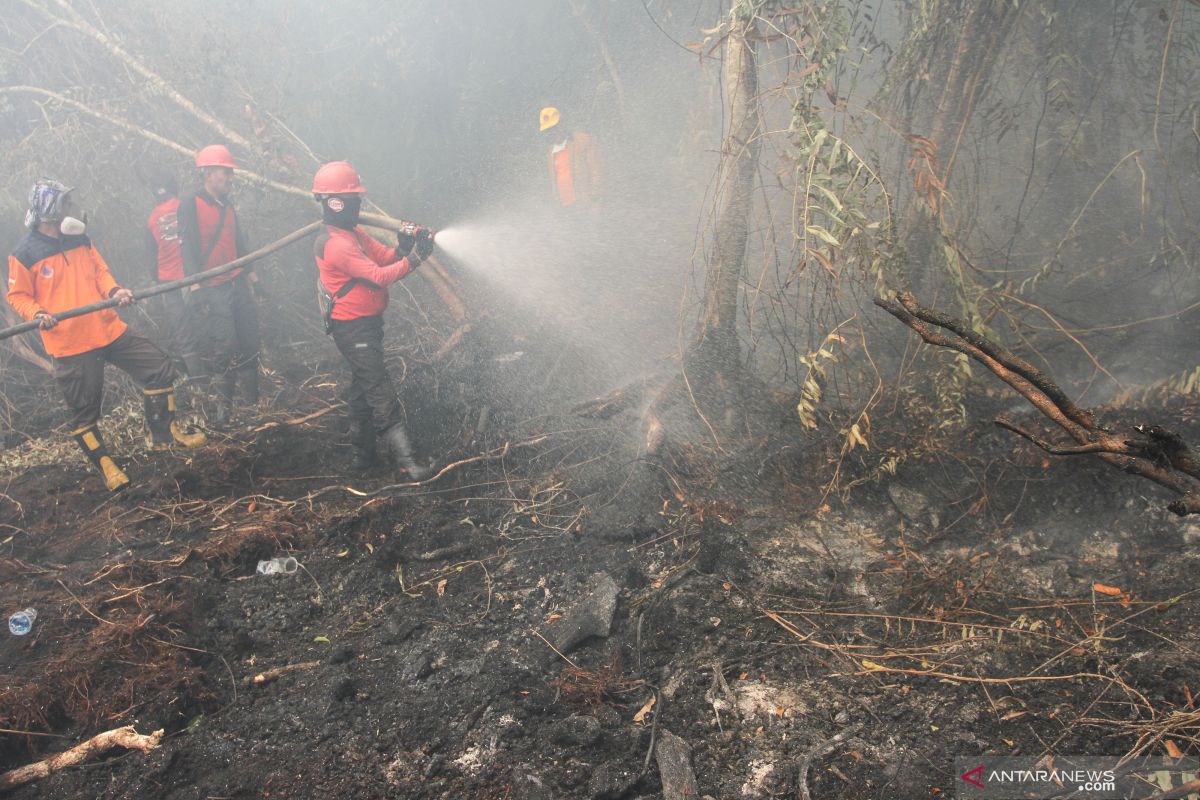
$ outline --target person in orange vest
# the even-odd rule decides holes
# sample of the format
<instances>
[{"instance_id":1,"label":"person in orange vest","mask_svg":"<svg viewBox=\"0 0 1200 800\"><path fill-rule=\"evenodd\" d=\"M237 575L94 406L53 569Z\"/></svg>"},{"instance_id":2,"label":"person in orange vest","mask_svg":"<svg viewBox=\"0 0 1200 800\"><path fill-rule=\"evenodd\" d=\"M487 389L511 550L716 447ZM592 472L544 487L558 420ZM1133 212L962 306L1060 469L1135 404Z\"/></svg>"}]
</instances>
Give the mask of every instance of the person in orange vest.
<instances>
[{"instance_id":1,"label":"person in orange vest","mask_svg":"<svg viewBox=\"0 0 1200 800\"><path fill-rule=\"evenodd\" d=\"M151 279L159 283L175 281L184 278L183 260L180 243L178 220L178 185L173 175L164 173L157 176L152 186L157 203L147 219L146 227L149 247L153 255L150 261ZM166 319L169 339L177 365L181 365L189 377L198 378L204 371L199 358L193 303L188 303L190 292L182 289L158 295Z\"/></svg>"},{"instance_id":2,"label":"person in orange vest","mask_svg":"<svg viewBox=\"0 0 1200 800\"><path fill-rule=\"evenodd\" d=\"M552 144L547 156L548 170L556 199L561 207L580 207L595 204L601 188L599 153L591 137L582 131L567 131L562 122L562 113L555 107L546 107L541 110L539 118L539 130Z\"/></svg>"},{"instance_id":3,"label":"person in orange vest","mask_svg":"<svg viewBox=\"0 0 1200 800\"><path fill-rule=\"evenodd\" d=\"M240 383L247 403L252 407L259 402L259 354L261 343L257 310L250 286L258 277L248 269L237 269L190 287L202 307L206 330L213 349L213 382L215 386L215 412L209 420L218 429L231 421L235 390ZM202 188L181 199L177 214L184 271L188 276L232 262L248 251L231 198L235 163L229 150L222 144L208 145L197 152L194 163L202 175Z\"/></svg>"},{"instance_id":4,"label":"person in orange vest","mask_svg":"<svg viewBox=\"0 0 1200 800\"><path fill-rule=\"evenodd\" d=\"M314 243L314 253L319 273L319 288L327 330L350 367L352 377L347 397L351 421L352 471L368 470L376 461L376 439L382 440L399 470L415 481L426 480L433 470L417 457L403 422L403 413L398 394L384 362L383 314L389 302L388 287L409 274L433 253L433 233L421 227L398 235L397 247L389 248L358 227L361 204L366 192L354 167L343 160L324 164L314 176L312 191L321 208L324 227Z\"/></svg>"},{"instance_id":5,"label":"person in orange vest","mask_svg":"<svg viewBox=\"0 0 1200 800\"><path fill-rule=\"evenodd\" d=\"M99 470L110 492L123 488L131 481L112 459L96 426L102 411L105 363L112 363L129 374L143 388L145 415L151 446L157 449L178 445L192 449L207 442L203 433L186 433L176 424L173 385L176 374L169 358L149 340L129 330L116 311L111 308L59 322L53 314L106 299L117 299L122 307L136 302L131 291L118 285L101 255L86 234L85 216L74 207L69 187L44 177L31 188L25 222L28 231L8 258L8 302L24 320L38 320L45 349L53 357L54 375L71 413L71 434L93 465Z\"/></svg>"}]
</instances>

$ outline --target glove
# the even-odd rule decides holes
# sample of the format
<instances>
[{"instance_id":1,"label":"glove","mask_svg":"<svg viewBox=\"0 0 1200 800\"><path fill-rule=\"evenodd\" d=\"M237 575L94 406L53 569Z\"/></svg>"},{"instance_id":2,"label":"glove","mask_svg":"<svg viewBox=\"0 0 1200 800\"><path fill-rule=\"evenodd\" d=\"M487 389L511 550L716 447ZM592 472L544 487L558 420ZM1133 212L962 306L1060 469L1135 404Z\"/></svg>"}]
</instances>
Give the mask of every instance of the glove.
<instances>
[{"instance_id":1,"label":"glove","mask_svg":"<svg viewBox=\"0 0 1200 800\"><path fill-rule=\"evenodd\" d=\"M432 232L423 228L418 232L414 249L414 253L418 263L423 262L429 258L433 251L434 247L434 238Z\"/></svg>"},{"instance_id":2,"label":"glove","mask_svg":"<svg viewBox=\"0 0 1200 800\"><path fill-rule=\"evenodd\" d=\"M398 258L402 258L408 255L412 251L418 238L414 234L402 230L398 232L397 239L396 254Z\"/></svg>"}]
</instances>

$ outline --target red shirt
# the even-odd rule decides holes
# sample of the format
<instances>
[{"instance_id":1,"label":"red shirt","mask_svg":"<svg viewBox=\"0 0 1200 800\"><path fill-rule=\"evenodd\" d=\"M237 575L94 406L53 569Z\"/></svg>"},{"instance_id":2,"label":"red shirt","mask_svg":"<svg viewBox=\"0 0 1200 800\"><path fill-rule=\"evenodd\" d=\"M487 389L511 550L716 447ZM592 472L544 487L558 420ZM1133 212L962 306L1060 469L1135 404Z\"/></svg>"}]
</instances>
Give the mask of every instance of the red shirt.
<instances>
[{"instance_id":1,"label":"red shirt","mask_svg":"<svg viewBox=\"0 0 1200 800\"><path fill-rule=\"evenodd\" d=\"M227 264L245 253L245 247L241 237L235 210L228 198L218 200L202 190L182 199L178 210L179 228L185 273L191 275ZM244 270L239 268L205 282L202 286L215 286L235 278Z\"/></svg>"},{"instance_id":2,"label":"red shirt","mask_svg":"<svg viewBox=\"0 0 1200 800\"><path fill-rule=\"evenodd\" d=\"M313 246L322 286L335 298L332 319L343 321L382 314L388 304L387 287L410 273L413 269L407 258L397 258L394 248L386 247L360 228L350 231L327 224ZM353 288L340 298L336 294L352 279L359 279Z\"/></svg>"},{"instance_id":3,"label":"red shirt","mask_svg":"<svg viewBox=\"0 0 1200 800\"><path fill-rule=\"evenodd\" d=\"M183 262L178 227L178 210L180 202L178 198L170 198L156 207L151 213L147 222L147 227L154 240L157 250L157 276L160 281L172 281L184 278Z\"/></svg>"}]
</instances>

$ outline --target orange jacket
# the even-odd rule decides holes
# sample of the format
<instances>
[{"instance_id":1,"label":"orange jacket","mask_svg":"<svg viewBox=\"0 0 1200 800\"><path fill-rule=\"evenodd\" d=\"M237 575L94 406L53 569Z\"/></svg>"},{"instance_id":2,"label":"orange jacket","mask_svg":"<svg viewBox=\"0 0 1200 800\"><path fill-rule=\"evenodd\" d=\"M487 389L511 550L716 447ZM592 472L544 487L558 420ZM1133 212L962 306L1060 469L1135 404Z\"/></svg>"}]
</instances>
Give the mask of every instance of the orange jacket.
<instances>
[{"instance_id":1,"label":"orange jacket","mask_svg":"<svg viewBox=\"0 0 1200 800\"><path fill-rule=\"evenodd\" d=\"M40 311L55 313L107 299L120 288L110 273L108 266L86 235L53 238L31 230L21 240L8 259L8 302L23 319L30 320ZM108 345L124 333L127 327L114 309L107 309L62 321L52 329L40 331L47 352L56 358L75 355Z\"/></svg>"},{"instance_id":2,"label":"orange jacket","mask_svg":"<svg viewBox=\"0 0 1200 800\"><path fill-rule=\"evenodd\" d=\"M563 147L555 146L548 154L549 174L559 203L563 206L594 202L601 186L599 157L597 148L588 134L577 131L570 134Z\"/></svg>"}]
</instances>

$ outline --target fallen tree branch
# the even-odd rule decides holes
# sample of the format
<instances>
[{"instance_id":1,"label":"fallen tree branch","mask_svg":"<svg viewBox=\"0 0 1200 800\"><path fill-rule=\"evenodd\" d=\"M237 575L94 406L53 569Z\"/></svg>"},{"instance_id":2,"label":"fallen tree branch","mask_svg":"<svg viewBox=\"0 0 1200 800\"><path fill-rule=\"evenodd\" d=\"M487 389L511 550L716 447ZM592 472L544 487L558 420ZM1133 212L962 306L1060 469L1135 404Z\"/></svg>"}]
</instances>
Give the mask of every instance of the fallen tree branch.
<instances>
[{"instance_id":1,"label":"fallen tree branch","mask_svg":"<svg viewBox=\"0 0 1200 800\"><path fill-rule=\"evenodd\" d=\"M178 91L167 81L149 68L136 57L124 49L105 33L89 22L65 0L52 0L67 17L59 17L50 12L43 3L36 3L31 0L21 0L25 5L41 13L54 23L73 29L95 41L128 67L142 76L153 88L227 140L252 151L259 149L255 144L208 113Z\"/></svg>"},{"instance_id":2,"label":"fallen tree branch","mask_svg":"<svg viewBox=\"0 0 1200 800\"><path fill-rule=\"evenodd\" d=\"M1148 798L1148 800L1179 800L1187 797L1200 790L1200 779L1195 779L1185 783L1178 787L1164 790L1155 794Z\"/></svg>"},{"instance_id":3,"label":"fallen tree branch","mask_svg":"<svg viewBox=\"0 0 1200 800\"><path fill-rule=\"evenodd\" d=\"M138 734L132 725L99 734L76 746L41 761L15 769L0 775L0 791L6 791L44 778L65 768L83 763L116 747L148 752L158 748L164 731L160 729L148 735Z\"/></svg>"},{"instance_id":4,"label":"fallen tree branch","mask_svg":"<svg viewBox=\"0 0 1200 800\"><path fill-rule=\"evenodd\" d=\"M341 490L356 497L371 498L397 489L416 488L433 483L450 472L467 465L504 457L514 448L533 446L549 438L549 434L543 434L530 439L516 443L506 443L500 448L478 455L447 464L439 469L435 474L423 481L415 481L399 484L390 484L368 492L362 491L349 486L340 485L324 487L296 500L295 503L309 502L331 491Z\"/></svg>"},{"instance_id":5,"label":"fallen tree branch","mask_svg":"<svg viewBox=\"0 0 1200 800\"><path fill-rule=\"evenodd\" d=\"M1105 442L1094 442L1077 446L1062 446L1056 445L1039 438L1034 434L1023 429L1003 417L998 417L995 421L996 425L1012 432L1026 439L1048 453L1054 455L1065 455L1094 454L1102 452L1113 452Z\"/></svg>"},{"instance_id":6,"label":"fallen tree branch","mask_svg":"<svg viewBox=\"0 0 1200 800\"><path fill-rule=\"evenodd\" d=\"M345 402L338 402L327 407L303 416L297 418L279 421L271 421L252 429L251 433L259 433L276 427L301 425L335 410L345 406Z\"/></svg>"},{"instance_id":7,"label":"fallen tree branch","mask_svg":"<svg viewBox=\"0 0 1200 800\"><path fill-rule=\"evenodd\" d=\"M927 343L947 348L966 355L981 364L1024 397L1042 414L1061 428L1075 441L1074 445L1055 444L1017 426L1002 417L996 420L996 424L1028 440L1046 452L1055 455L1093 454L1115 467L1159 484L1181 496L1168 505L1168 509L1181 516L1200 513L1200 461L1180 435L1157 426L1139 425L1124 434L1117 434L1099 424L1092 412L1076 405L1056 383L1035 367L988 338L970 329L962 321L919 305L910 293L904 292L885 298L877 298L874 302L913 330Z\"/></svg>"},{"instance_id":8,"label":"fallen tree branch","mask_svg":"<svg viewBox=\"0 0 1200 800\"><path fill-rule=\"evenodd\" d=\"M1098 680L1124 690L1139 701L1144 709L1152 716L1156 713L1154 707L1144 695L1119 678L1109 675L1092 672L1079 672L1071 674L1008 676L1002 677L991 677L971 676L932 669L913 669L890 667L875 663L871 668L859 670L848 674L858 676L874 674L896 674L923 677L932 677L952 681L985 685L1002 685L1009 686L1015 683L1037 682L1077 681L1084 679Z\"/></svg>"},{"instance_id":9,"label":"fallen tree branch","mask_svg":"<svg viewBox=\"0 0 1200 800\"><path fill-rule=\"evenodd\" d=\"M412 556L411 560L423 562L428 562L446 559L471 551L471 546L469 542L463 542L446 546Z\"/></svg>"},{"instance_id":10,"label":"fallen tree branch","mask_svg":"<svg viewBox=\"0 0 1200 800\"><path fill-rule=\"evenodd\" d=\"M607 420L641 401L650 386L651 378L639 378L602 396L577 404L570 409L571 413L578 416Z\"/></svg>"},{"instance_id":11,"label":"fallen tree branch","mask_svg":"<svg viewBox=\"0 0 1200 800\"><path fill-rule=\"evenodd\" d=\"M322 662L318 661L311 661L281 666L267 670L252 677L246 680L246 685L259 686L271 682L291 672L308 670L317 666Z\"/></svg>"},{"instance_id":12,"label":"fallen tree branch","mask_svg":"<svg viewBox=\"0 0 1200 800\"><path fill-rule=\"evenodd\" d=\"M811 795L807 783L807 777L812 762L817 759L823 757L831 752L862 728L862 723L857 723L840 732L829 739L819 743L807 751L802 758L799 771L798 780L799 789L798 796L801 800L811 800Z\"/></svg>"},{"instance_id":13,"label":"fallen tree branch","mask_svg":"<svg viewBox=\"0 0 1200 800\"><path fill-rule=\"evenodd\" d=\"M121 118L94 108L89 105L57 92L40 87L25 85L0 86L0 94L20 93L39 95L60 104L68 106L80 112L107 123L122 130L174 151L191 159L195 153L195 148L186 146L145 128L131 123ZM243 179L291 195L311 200L312 195L311 191L275 180L245 168L238 168L238 176Z\"/></svg>"}]
</instances>

